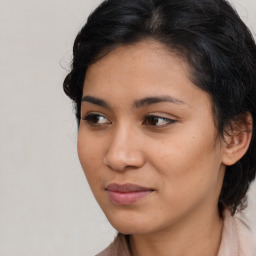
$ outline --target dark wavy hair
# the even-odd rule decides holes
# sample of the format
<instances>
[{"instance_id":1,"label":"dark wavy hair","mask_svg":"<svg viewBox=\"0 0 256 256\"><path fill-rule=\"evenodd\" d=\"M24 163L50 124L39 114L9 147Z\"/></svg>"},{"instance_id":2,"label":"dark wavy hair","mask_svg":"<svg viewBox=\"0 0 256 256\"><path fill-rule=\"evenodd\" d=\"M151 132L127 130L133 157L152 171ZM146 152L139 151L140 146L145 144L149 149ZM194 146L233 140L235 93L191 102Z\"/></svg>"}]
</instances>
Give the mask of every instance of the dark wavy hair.
<instances>
[{"instance_id":1,"label":"dark wavy hair","mask_svg":"<svg viewBox=\"0 0 256 256\"><path fill-rule=\"evenodd\" d=\"M135 43L148 38L156 40L169 48L171 52L175 52L179 56L187 61L191 69L191 79L195 85L208 93L212 99L216 124L219 135L224 136L226 128L231 126L231 121L247 113L251 114L253 118L253 124L252 139L248 150L242 158L232 166L227 166L222 188L219 198L219 207L229 207L233 214L239 209L246 206L246 193L250 184L255 177L256 169L256 138L255 134L256 120L256 46L252 35L237 13L226 0L221 0L105 0L89 17L86 23L75 39L73 50L73 59L70 73L66 77L63 84L65 93L74 101L78 125L80 121L80 113L84 79L88 66L103 57L116 47Z\"/></svg>"}]
</instances>

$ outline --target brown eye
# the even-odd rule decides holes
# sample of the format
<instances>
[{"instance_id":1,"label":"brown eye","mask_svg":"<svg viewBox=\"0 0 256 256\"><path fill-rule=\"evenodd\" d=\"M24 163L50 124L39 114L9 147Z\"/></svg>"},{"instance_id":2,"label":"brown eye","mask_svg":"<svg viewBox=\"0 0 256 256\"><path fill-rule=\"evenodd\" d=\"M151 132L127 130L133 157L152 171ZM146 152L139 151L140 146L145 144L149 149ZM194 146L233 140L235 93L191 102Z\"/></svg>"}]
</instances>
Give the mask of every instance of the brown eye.
<instances>
[{"instance_id":1,"label":"brown eye","mask_svg":"<svg viewBox=\"0 0 256 256\"><path fill-rule=\"evenodd\" d=\"M175 120L163 117L151 115L148 116L147 115L144 121L143 120L143 125L158 126L163 126L171 124L177 121L175 121Z\"/></svg>"},{"instance_id":2,"label":"brown eye","mask_svg":"<svg viewBox=\"0 0 256 256\"><path fill-rule=\"evenodd\" d=\"M91 120L89 121L93 123L98 123L100 120L101 119L99 115L94 115L89 118L87 118L87 120Z\"/></svg>"},{"instance_id":3,"label":"brown eye","mask_svg":"<svg viewBox=\"0 0 256 256\"><path fill-rule=\"evenodd\" d=\"M97 126L100 125L110 124L111 123L107 118L102 115L93 113L89 113L91 114L87 114L84 118L81 119L85 120L88 124Z\"/></svg>"}]
</instances>

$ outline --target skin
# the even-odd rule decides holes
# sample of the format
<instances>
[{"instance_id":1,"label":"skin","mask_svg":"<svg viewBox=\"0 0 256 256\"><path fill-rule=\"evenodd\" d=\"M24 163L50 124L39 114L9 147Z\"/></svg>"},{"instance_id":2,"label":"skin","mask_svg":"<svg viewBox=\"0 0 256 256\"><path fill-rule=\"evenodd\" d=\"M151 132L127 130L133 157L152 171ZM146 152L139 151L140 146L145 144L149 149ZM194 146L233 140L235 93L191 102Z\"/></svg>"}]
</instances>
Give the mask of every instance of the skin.
<instances>
[{"instance_id":1,"label":"skin","mask_svg":"<svg viewBox=\"0 0 256 256\"><path fill-rule=\"evenodd\" d=\"M225 171L225 145L218 135L214 122L211 99L208 94L193 84L189 79L190 73L188 64L167 49L161 44L152 40L148 40L131 45L116 48L106 56L88 68L84 83L83 97L88 96L103 100L105 104L99 101L86 100L81 103L81 120L78 137L78 155L87 179L96 199L110 222L119 232L130 235L130 244L132 255L155 255L164 256L171 255L180 256L217 255L221 237L222 225L222 220L219 214L217 205ZM130 205L117 205L110 200L105 187L111 183L130 183L153 189L149 195ZM175 102L161 102L150 104L139 104L138 101L152 96L157 97L170 97L175 98ZM157 116L152 120L149 115Z\"/></svg>"}]
</instances>

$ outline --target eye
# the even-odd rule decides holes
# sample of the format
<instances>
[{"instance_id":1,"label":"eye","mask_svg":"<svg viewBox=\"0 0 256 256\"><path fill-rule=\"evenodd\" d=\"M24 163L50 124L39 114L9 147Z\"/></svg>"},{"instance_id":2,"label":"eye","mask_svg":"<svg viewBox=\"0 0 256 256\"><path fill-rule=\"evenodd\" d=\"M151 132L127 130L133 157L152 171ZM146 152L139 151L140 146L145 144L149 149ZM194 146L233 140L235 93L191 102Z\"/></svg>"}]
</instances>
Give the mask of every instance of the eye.
<instances>
[{"instance_id":1,"label":"eye","mask_svg":"<svg viewBox=\"0 0 256 256\"><path fill-rule=\"evenodd\" d=\"M100 114L96 113L90 113L86 115L84 115L86 116L81 119L84 120L90 125L94 126L98 126L110 124L112 123L104 116Z\"/></svg>"},{"instance_id":2,"label":"eye","mask_svg":"<svg viewBox=\"0 0 256 256\"><path fill-rule=\"evenodd\" d=\"M148 125L152 126L161 127L166 126L172 124L176 122L176 120L171 119L159 116L152 115L148 115L147 117L146 115L144 122L143 120L143 125Z\"/></svg>"}]
</instances>

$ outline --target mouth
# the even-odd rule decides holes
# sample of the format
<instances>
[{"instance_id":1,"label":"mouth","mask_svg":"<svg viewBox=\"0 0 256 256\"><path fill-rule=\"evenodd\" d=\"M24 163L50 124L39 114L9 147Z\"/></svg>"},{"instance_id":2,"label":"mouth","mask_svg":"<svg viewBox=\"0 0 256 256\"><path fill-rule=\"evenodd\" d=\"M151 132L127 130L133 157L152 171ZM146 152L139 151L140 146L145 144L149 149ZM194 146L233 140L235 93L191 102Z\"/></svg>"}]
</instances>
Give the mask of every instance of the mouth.
<instances>
[{"instance_id":1,"label":"mouth","mask_svg":"<svg viewBox=\"0 0 256 256\"><path fill-rule=\"evenodd\" d=\"M105 190L107 191L108 195L109 198L111 202L117 205L129 205L134 203L154 192L155 190L151 188L143 187L138 185L132 184L126 183L128 184L120 184L112 183L107 186Z\"/></svg>"}]
</instances>

